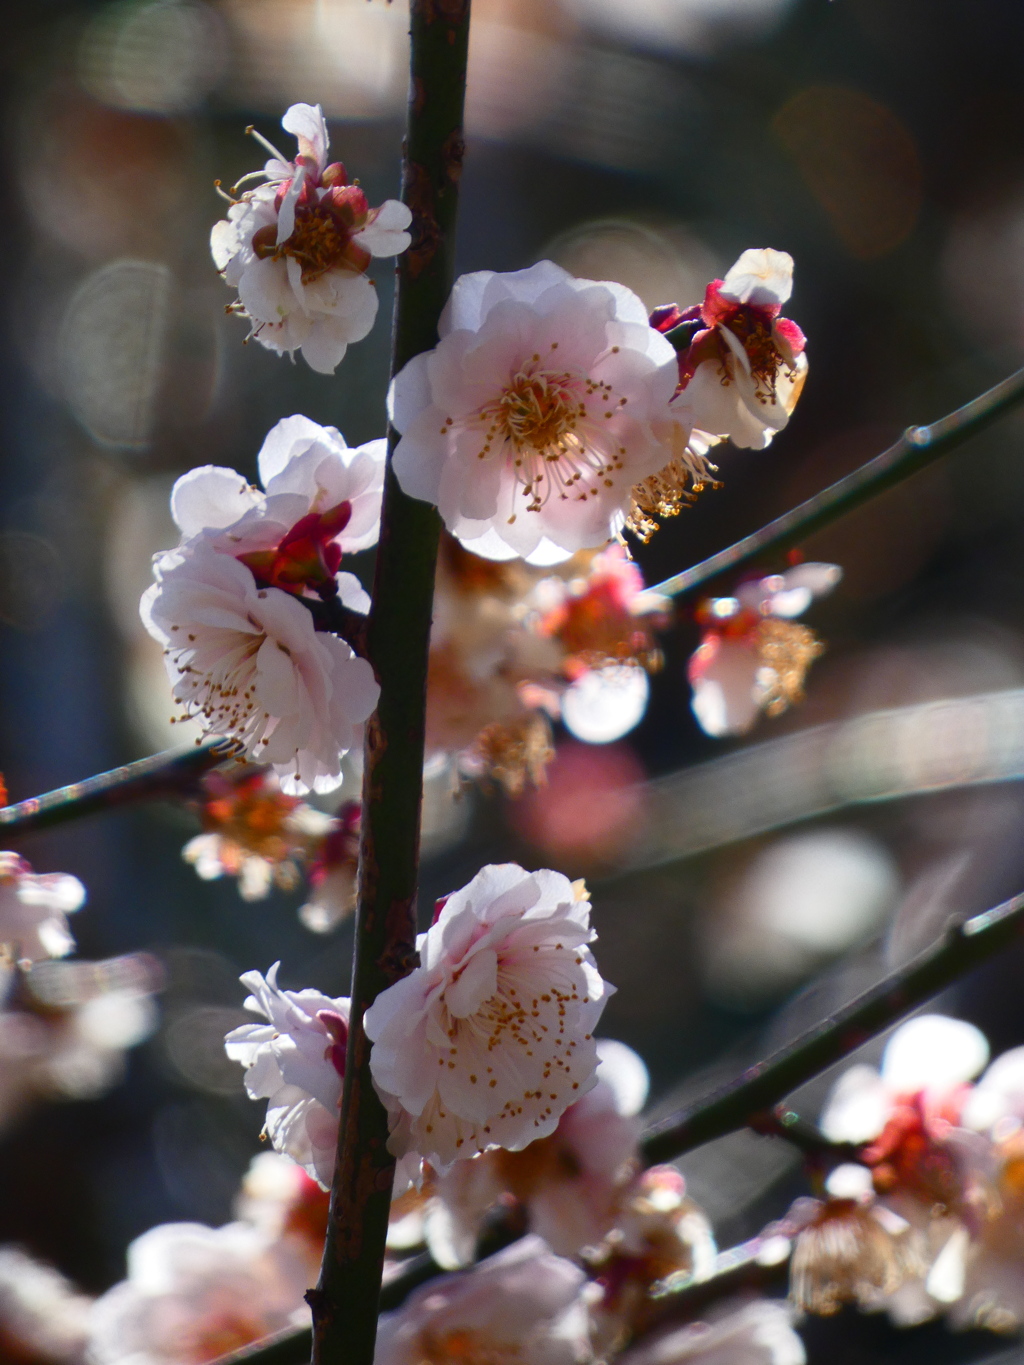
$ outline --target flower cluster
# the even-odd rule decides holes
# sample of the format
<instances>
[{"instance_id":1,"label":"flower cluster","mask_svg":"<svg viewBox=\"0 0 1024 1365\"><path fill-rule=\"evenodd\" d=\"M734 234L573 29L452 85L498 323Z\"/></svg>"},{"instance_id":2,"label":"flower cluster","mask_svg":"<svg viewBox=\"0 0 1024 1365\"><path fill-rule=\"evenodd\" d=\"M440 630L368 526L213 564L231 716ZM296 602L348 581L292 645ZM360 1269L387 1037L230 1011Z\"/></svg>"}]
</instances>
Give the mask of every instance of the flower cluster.
<instances>
[{"instance_id":1,"label":"flower cluster","mask_svg":"<svg viewBox=\"0 0 1024 1365\"><path fill-rule=\"evenodd\" d=\"M820 1119L826 1138L859 1147L858 1160L838 1166L828 1178L826 1200L801 1200L779 1227L793 1238L792 1290L795 1300L810 1312L829 1314L850 1302L870 1311L885 1310L898 1325L912 1325L943 1314L953 1326L1015 1332L1024 1320L1020 1265L1024 1249L1024 1201L1020 1174L1024 1155L1024 1048L1000 1056L973 1085L988 1060L988 1042L973 1025L942 1016L922 1015L899 1027L888 1041L879 1070L858 1064L837 1081Z\"/></svg>"},{"instance_id":2,"label":"flower cluster","mask_svg":"<svg viewBox=\"0 0 1024 1365\"><path fill-rule=\"evenodd\" d=\"M411 360L392 382L391 419L403 436L395 452L395 471L408 494L436 504L449 531L479 556L550 565L582 549L599 547L628 529L644 540L715 479L707 451L726 438L740 446L762 448L785 426L802 389L807 367L803 334L779 313L792 291L792 257L769 248L746 250L724 278L709 283L703 304L682 311L676 304L659 307L649 319L639 298L619 284L577 279L547 260L510 275L484 271L459 278L442 317L438 347Z\"/></svg>"},{"instance_id":3,"label":"flower cluster","mask_svg":"<svg viewBox=\"0 0 1024 1365\"><path fill-rule=\"evenodd\" d=\"M803 699L803 683L809 666L825 648L809 628L795 622L815 598L831 592L843 574L837 565L805 562L779 574L743 583L731 597L705 599L696 612L704 630L700 644L690 659L688 672L693 694L691 707L703 731L714 737L747 733L762 712L775 717Z\"/></svg>"},{"instance_id":4,"label":"flower cluster","mask_svg":"<svg viewBox=\"0 0 1024 1365\"><path fill-rule=\"evenodd\" d=\"M376 541L383 475L384 441L351 450L337 431L296 415L277 424L265 440L257 461L265 492L253 489L234 470L208 466L189 472L175 483L170 508L181 533L180 546L155 558L155 583L144 593L140 609L147 631L162 644L175 699L211 733L237 739L242 754L273 766L288 791L330 791L341 783L341 757L356 742L380 692L371 668L342 638L317 628L307 602L339 599L348 609L365 612L369 601L354 575L338 571L342 553L362 550Z\"/></svg>"},{"instance_id":5,"label":"flower cluster","mask_svg":"<svg viewBox=\"0 0 1024 1365\"><path fill-rule=\"evenodd\" d=\"M85 899L85 889L76 877L61 873L37 875L33 873L30 864L15 852L0 852L0 946L7 961L29 963L65 956L73 950L75 944L65 916L79 909Z\"/></svg>"},{"instance_id":6,"label":"flower cluster","mask_svg":"<svg viewBox=\"0 0 1024 1365\"><path fill-rule=\"evenodd\" d=\"M282 127L298 139L299 155L292 162L257 135L271 154L263 169L243 178L263 181L231 202L227 218L215 224L211 234L211 250L218 269L239 297L232 310L251 321L251 336L268 349L291 354L300 349L310 367L321 373L332 374L351 342L363 339L374 325L378 304L376 292L366 273L372 258L398 255L410 245L411 212L394 199L373 210L357 183L350 183L342 163L327 163L328 133L321 107L297 103L282 118Z\"/></svg>"},{"instance_id":7,"label":"flower cluster","mask_svg":"<svg viewBox=\"0 0 1024 1365\"><path fill-rule=\"evenodd\" d=\"M204 793L198 809L204 832L189 840L181 854L203 880L214 880L226 875L237 878L240 896L247 901L265 897L273 884L287 891L298 885L301 864L314 855L329 836L334 826L333 819L281 790L276 774L264 770L241 768L230 774L213 771L203 781Z\"/></svg>"},{"instance_id":8,"label":"flower cluster","mask_svg":"<svg viewBox=\"0 0 1024 1365\"><path fill-rule=\"evenodd\" d=\"M556 569L542 570L518 562L498 563L475 556L446 535L439 556L429 663L426 750L429 760L452 755L461 775L498 780L513 795L540 781L552 753L550 719L561 718L570 732L587 741L604 742L622 736L642 719L648 696L647 673L661 666L655 632L665 624L661 601L643 593L643 576L617 544L598 554L584 551Z\"/></svg>"}]
</instances>

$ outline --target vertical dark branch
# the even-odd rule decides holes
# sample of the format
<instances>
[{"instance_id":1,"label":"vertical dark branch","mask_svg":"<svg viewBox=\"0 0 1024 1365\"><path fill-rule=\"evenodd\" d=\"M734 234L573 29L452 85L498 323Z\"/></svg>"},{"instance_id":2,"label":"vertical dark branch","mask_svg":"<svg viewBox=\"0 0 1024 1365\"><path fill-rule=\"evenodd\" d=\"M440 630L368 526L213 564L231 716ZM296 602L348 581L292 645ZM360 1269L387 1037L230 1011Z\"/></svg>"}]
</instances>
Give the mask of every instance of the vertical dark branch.
<instances>
[{"instance_id":1,"label":"vertical dark branch","mask_svg":"<svg viewBox=\"0 0 1024 1365\"><path fill-rule=\"evenodd\" d=\"M435 563L440 524L434 508L403 495L388 463L368 641L369 654L381 685L380 705L367 730L360 871L351 1016L338 1152L326 1247L319 1286L310 1296L314 1320L314 1361L319 1365L372 1365L380 1285L394 1164L386 1148L388 1118L372 1086L362 1016L379 992L406 973L413 964L427 661ZM462 122L469 26L469 0L411 0L411 86L402 196L413 212L412 245L399 261L393 344L393 372L436 343L438 318L452 286L457 192L463 152Z\"/></svg>"}]
</instances>

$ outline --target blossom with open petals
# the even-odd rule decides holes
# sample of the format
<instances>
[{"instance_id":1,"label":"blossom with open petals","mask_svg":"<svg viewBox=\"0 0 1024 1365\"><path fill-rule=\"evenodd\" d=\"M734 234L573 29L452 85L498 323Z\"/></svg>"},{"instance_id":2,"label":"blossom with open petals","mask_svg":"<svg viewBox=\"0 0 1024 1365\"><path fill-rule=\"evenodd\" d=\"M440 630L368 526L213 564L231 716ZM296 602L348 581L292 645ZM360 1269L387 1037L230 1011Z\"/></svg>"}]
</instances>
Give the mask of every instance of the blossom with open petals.
<instances>
[{"instance_id":1,"label":"blossom with open petals","mask_svg":"<svg viewBox=\"0 0 1024 1365\"><path fill-rule=\"evenodd\" d=\"M803 698L803 683L809 666L825 648L810 629L792 620L805 611L814 598L831 592L843 575L838 565L805 562L780 574L745 583L730 597L707 599L698 608L698 617L705 628L700 644L690 659L688 673L693 692L691 707L702 729L714 737L746 733L762 712L775 717Z\"/></svg>"},{"instance_id":2,"label":"blossom with open petals","mask_svg":"<svg viewBox=\"0 0 1024 1365\"><path fill-rule=\"evenodd\" d=\"M355 655L349 645L332 634L316 631L309 611L289 593L277 588L260 588L245 564L202 541L158 557L154 569L157 582L145 592L139 609L146 628L162 645L174 695L188 716L198 719L208 734L236 738L247 756L273 766L287 792L329 791L341 784L341 758L361 737L361 727L376 706L379 688L369 663Z\"/></svg>"},{"instance_id":3,"label":"blossom with open petals","mask_svg":"<svg viewBox=\"0 0 1024 1365\"><path fill-rule=\"evenodd\" d=\"M615 1040L599 1040L597 1086L566 1110L554 1132L519 1151L495 1150L455 1164L449 1172L437 1179L425 1218L426 1241L436 1261L447 1269L471 1263L486 1214L497 1203L511 1197L526 1210L529 1226L559 1255L576 1257L583 1247L596 1246L613 1225L630 1181L636 1175L640 1125L636 1116L647 1097L648 1077L643 1061L631 1048Z\"/></svg>"},{"instance_id":4,"label":"blossom with open petals","mask_svg":"<svg viewBox=\"0 0 1024 1365\"><path fill-rule=\"evenodd\" d=\"M0 852L0 943L13 959L30 962L65 956L74 949L75 943L68 927L66 916L79 909L85 899L85 890L80 881L70 874L56 873L37 875L25 859L13 852Z\"/></svg>"},{"instance_id":5,"label":"blossom with open petals","mask_svg":"<svg viewBox=\"0 0 1024 1365\"><path fill-rule=\"evenodd\" d=\"M264 1017L268 1022L242 1025L225 1036L226 1055L246 1068L245 1085L250 1098L269 1100L265 1130L275 1150L288 1154L326 1189L334 1168L350 1003L347 998L332 999L311 988L296 992L278 988L276 963L265 977L253 970L240 978L252 993L245 1001L245 1008Z\"/></svg>"},{"instance_id":6,"label":"blossom with open petals","mask_svg":"<svg viewBox=\"0 0 1024 1365\"><path fill-rule=\"evenodd\" d=\"M299 155L292 162L259 137L272 154L262 170L244 178L264 181L231 203L227 218L217 223L210 234L214 263L239 295L233 310L251 321L251 335L265 347L285 354L301 350L311 368L327 375L341 362L349 343L366 337L375 320L378 304L375 288L365 273L373 257L395 256L409 247L411 214L407 207L394 199L373 210L358 185L349 183L344 165L327 162L328 134L321 107L297 103L286 112L281 125L298 139Z\"/></svg>"},{"instance_id":7,"label":"blossom with open petals","mask_svg":"<svg viewBox=\"0 0 1024 1365\"><path fill-rule=\"evenodd\" d=\"M566 1108L595 1086L598 1059L593 1031L612 989L601 978L587 944L594 940L585 888L550 870L528 873L514 863L484 867L469 884L446 899L432 928L416 940L422 965L379 995L365 1015L366 1034L373 1041L370 1062L374 1082L392 1115L391 1149L399 1157L415 1151L442 1174L454 1161L498 1145L516 1151L553 1132Z\"/></svg>"},{"instance_id":8,"label":"blossom with open petals","mask_svg":"<svg viewBox=\"0 0 1024 1365\"><path fill-rule=\"evenodd\" d=\"M266 436L258 457L258 470L265 492L251 486L233 469L209 465L193 469L177 480L171 494L171 512L185 545L201 537L219 551L244 561L263 586L274 586L299 595L305 590L330 594L343 554L357 553L377 543L387 443L382 438L352 449L335 427L323 427L298 414L279 421ZM351 574L339 585L347 598L362 591ZM366 605L353 600L350 604L364 610Z\"/></svg>"},{"instance_id":9,"label":"blossom with open petals","mask_svg":"<svg viewBox=\"0 0 1024 1365\"><path fill-rule=\"evenodd\" d=\"M226 875L237 878L239 893L245 901L265 898L273 884L287 891L298 885L301 863L313 856L334 829L332 818L282 790L274 772L242 768L232 773L212 772L203 779L203 796L198 809L204 832L191 838L181 852L203 880L214 880Z\"/></svg>"},{"instance_id":10,"label":"blossom with open petals","mask_svg":"<svg viewBox=\"0 0 1024 1365\"><path fill-rule=\"evenodd\" d=\"M393 381L390 399L393 423L403 435L394 455L394 469L406 493L437 505L447 528L472 551L495 560L519 556L535 563L554 563L580 549L601 546L623 529L632 486L666 463L665 432L685 420L668 409L678 376L673 346L649 325L643 303L624 286L577 279L546 260L525 270L504 274L485 271L460 277L442 316L438 347L411 360Z\"/></svg>"},{"instance_id":11,"label":"blossom with open petals","mask_svg":"<svg viewBox=\"0 0 1024 1365\"><path fill-rule=\"evenodd\" d=\"M251 1226L235 1222L216 1229L192 1223L158 1225L135 1240L128 1249L128 1276L95 1302L90 1318L89 1359L97 1365L202 1365L284 1328L308 1321L308 1310L303 1300L307 1277L305 1267Z\"/></svg>"},{"instance_id":12,"label":"blossom with open petals","mask_svg":"<svg viewBox=\"0 0 1024 1365\"><path fill-rule=\"evenodd\" d=\"M531 1365L588 1365L594 1358L588 1341L583 1272L571 1262L551 1254L542 1240L531 1235L472 1269L433 1281L412 1293L401 1309L380 1317L374 1365L465 1365L468 1361L495 1362L529 1361Z\"/></svg>"},{"instance_id":13,"label":"blossom with open petals","mask_svg":"<svg viewBox=\"0 0 1024 1365\"><path fill-rule=\"evenodd\" d=\"M673 405L686 411L689 425L712 440L731 439L736 446L761 449L787 424L801 393L807 374L805 338L797 325L779 314L792 293L793 261L788 253L765 248L745 250L723 279L709 283L703 304L682 311L674 306L658 310L652 324L660 331L692 330L688 345L679 354L679 394Z\"/></svg>"}]
</instances>

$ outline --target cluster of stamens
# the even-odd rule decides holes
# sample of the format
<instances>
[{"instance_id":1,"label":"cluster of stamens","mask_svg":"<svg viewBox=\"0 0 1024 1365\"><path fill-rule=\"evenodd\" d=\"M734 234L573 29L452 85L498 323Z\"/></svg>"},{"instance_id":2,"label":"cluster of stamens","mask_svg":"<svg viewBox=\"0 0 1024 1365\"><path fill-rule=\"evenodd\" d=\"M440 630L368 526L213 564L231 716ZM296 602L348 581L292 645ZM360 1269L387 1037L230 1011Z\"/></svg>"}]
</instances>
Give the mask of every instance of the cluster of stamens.
<instances>
[{"instance_id":1,"label":"cluster of stamens","mask_svg":"<svg viewBox=\"0 0 1024 1365\"><path fill-rule=\"evenodd\" d=\"M617 440L598 433L601 425L620 415L627 398L616 398L611 385L590 376L546 367L536 352L516 372L496 399L479 409L472 422L484 435L477 455L482 461L496 451L506 456L528 502L526 511L540 511L552 496L562 501L597 498L602 488L612 488L627 450ZM454 423L448 418L441 433L447 435ZM559 343L553 341L549 350L556 351Z\"/></svg>"},{"instance_id":2,"label":"cluster of stamens","mask_svg":"<svg viewBox=\"0 0 1024 1365\"><path fill-rule=\"evenodd\" d=\"M230 734L246 744L258 743L262 730L271 717L256 695L256 656L267 638L257 622L250 617L250 622L259 633L250 636L239 633L240 644L219 660L220 666L216 672L204 672L188 660L196 635L189 633L186 644L163 651L172 657L182 677L174 693L183 706L183 715L171 719L172 723L203 716L206 730L216 734ZM171 633L181 631L180 625L170 625ZM278 648L288 654L287 648L278 642Z\"/></svg>"}]
</instances>

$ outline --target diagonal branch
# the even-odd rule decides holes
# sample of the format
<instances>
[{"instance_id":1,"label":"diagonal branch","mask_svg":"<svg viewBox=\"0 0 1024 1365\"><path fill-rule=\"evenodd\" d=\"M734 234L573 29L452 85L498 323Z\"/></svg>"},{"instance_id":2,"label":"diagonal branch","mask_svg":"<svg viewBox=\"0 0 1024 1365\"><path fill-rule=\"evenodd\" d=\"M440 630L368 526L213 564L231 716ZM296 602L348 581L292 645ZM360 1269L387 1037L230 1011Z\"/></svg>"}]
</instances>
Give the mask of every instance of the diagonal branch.
<instances>
[{"instance_id":1,"label":"diagonal branch","mask_svg":"<svg viewBox=\"0 0 1024 1365\"><path fill-rule=\"evenodd\" d=\"M833 485L722 551L647 590L653 595L681 596L767 552L780 550L802 540L956 448L1024 401L1024 368L950 414L927 426L912 427L891 447Z\"/></svg>"},{"instance_id":2,"label":"diagonal branch","mask_svg":"<svg viewBox=\"0 0 1024 1365\"><path fill-rule=\"evenodd\" d=\"M0 808L0 834L8 836L31 832L134 801L190 794L204 773L231 758L237 747L233 739L219 738L192 748L161 753L15 804Z\"/></svg>"},{"instance_id":3,"label":"diagonal branch","mask_svg":"<svg viewBox=\"0 0 1024 1365\"><path fill-rule=\"evenodd\" d=\"M646 1160L652 1163L672 1160L705 1143L761 1121L760 1117L793 1091L975 967L1024 936L1024 893L952 928L937 944L765 1059L705 1097L648 1128L641 1146Z\"/></svg>"}]
</instances>

